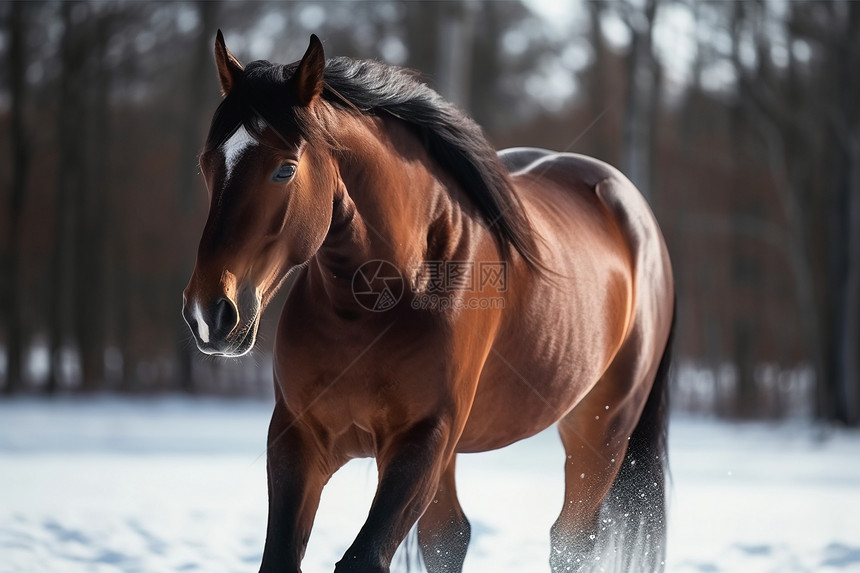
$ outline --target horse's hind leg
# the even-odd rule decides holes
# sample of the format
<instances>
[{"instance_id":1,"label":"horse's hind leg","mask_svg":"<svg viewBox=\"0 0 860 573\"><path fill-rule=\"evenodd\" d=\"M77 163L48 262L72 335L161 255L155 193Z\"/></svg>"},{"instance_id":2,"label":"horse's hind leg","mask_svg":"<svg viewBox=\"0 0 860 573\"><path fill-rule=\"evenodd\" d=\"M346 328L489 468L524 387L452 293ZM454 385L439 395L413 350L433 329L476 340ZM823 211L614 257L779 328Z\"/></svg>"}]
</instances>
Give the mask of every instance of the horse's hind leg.
<instances>
[{"instance_id":1,"label":"horse's hind leg","mask_svg":"<svg viewBox=\"0 0 860 573\"><path fill-rule=\"evenodd\" d=\"M637 364L638 351L629 340L602 378L574 409L559 422L558 429L566 453L564 506L551 531L552 548L550 562L553 573L597 570L601 564L598 560L606 557L600 547L607 534L599 523L601 507L624 461L629 437L636 426L650 387L646 382L650 369Z\"/></svg>"},{"instance_id":2,"label":"horse's hind leg","mask_svg":"<svg viewBox=\"0 0 860 573\"><path fill-rule=\"evenodd\" d=\"M560 421L558 428L566 454L564 505L558 518L551 529L551 548L550 565L553 573L591 571L594 559L599 556L595 551L599 529L599 516L601 504L610 489L624 455L626 444L620 442L611 427L611 422L600 420L606 415L605 404L582 404Z\"/></svg>"},{"instance_id":3,"label":"horse's hind leg","mask_svg":"<svg viewBox=\"0 0 860 573\"><path fill-rule=\"evenodd\" d=\"M663 410L661 405L668 359L660 360L660 372L656 360L644 360L637 341L641 340L635 330L602 378L582 401L559 422L558 428L567 457L565 464L565 504L551 532L552 545L550 562L553 573L573 571L612 570L632 570L634 558L642 571L661 569L663 515L664 503L661 441L650 434L662 425ZM609 513L600 514L605 507Z\"/></svg>"},{"instance_id":4,"label":"horse's hind leg","mask_svg":"<svg viewBox=\"0 0 860 573\"><path fill-rule=\"evenodd\" d=\"M418 522L418 539L425 565L428 573L447 572L460 573L462 569L471 533L471 526L462 509L457 496L455 480L455 463L456 457L452 457L451 461L441 477L439 487L433 500Z\"/></svg>"}]
</instances>

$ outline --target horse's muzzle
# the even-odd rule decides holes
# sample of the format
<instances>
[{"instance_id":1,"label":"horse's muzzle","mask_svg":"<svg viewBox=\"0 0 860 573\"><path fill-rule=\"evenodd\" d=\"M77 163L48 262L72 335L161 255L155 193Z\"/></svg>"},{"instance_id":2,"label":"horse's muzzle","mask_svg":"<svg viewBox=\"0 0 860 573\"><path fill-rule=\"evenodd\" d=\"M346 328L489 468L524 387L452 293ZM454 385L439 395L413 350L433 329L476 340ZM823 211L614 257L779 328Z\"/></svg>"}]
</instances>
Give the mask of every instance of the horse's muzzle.
<instances>
[{"instance_id":1,"label":"horse's muzzle","mask_svg":"<svg viewBox=\"0 0 860 573\"><path fill-rule=\"evenodd\" d=\"M207 304L199 300L184 298L182 314L192 333L200 351L209 355L238 356L247 352L253 345L256 332L257 313L255 309L250 309L252 318L244 329L240 324L240 313L236 303L226 297L221 296L213 302Z\"/></svg>"}]
</instances>

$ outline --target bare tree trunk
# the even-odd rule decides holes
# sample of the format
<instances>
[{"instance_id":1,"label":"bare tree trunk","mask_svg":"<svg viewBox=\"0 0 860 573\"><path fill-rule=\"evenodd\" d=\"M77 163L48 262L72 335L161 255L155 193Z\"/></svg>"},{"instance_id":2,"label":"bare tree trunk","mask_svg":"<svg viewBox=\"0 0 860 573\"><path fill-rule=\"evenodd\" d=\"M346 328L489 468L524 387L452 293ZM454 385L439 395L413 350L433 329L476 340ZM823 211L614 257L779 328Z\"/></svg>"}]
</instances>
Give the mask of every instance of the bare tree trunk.
<instances>
[{"instance_id":1,"label":"bare tree trunk","mask_svg":"<svg viewBox=\"0 0 860 573\"><path fill-rule=\"evenodd\" d=\"M736 371L736 383L732 416L743 419L754 418L761 413L761 397L756 386L755 366L757 338L754 323L750 318L748 310L750 292L758 290L761 286L747 250L748 242L739 229L746 221L755 220L756 214L750 203L753 199L744 190L743 181L748 170L749 151L746 147L746 127L748 123L743 106L738 102L729 109L732 172L731 189L726 191L732 208L734 229L729 245L732 292L734 296L728 303L733 324L734 345L732 358ZM739 43L735 42L732 47L734 60L738 59ZM740 15L736 10L732 16L736 18Z\"/></svg>"},{"instance_id":2,"label":"bare tree trunk","mask_svg":"<svg viewBox=\"0 0 860 573\"><path fill-rule=\"evenodd\" d=\"M588 91L590 115L592 120L597 118L604 113L607 105L607 95L605 75L607 71L606 47L601 27L602 18L605 5L602 1L587 2L590 26L589 31L590 43L594 53L594 57L588 77ZM593 156L602 160L612 162L609 156L609 149L603 129L595 129L592 135L593 146L590 151Z\"/></svg>"},{"instance_id":3,"label":"bare tree trunk","mask_svg":"<svg viewBox=\"0 0 860 573\"><path fill-rule=\"evenodd\" d=\"M689 240L685 240L689 229L685 229L686 214L692 210L690 193L676 193L679 199L676 212L672 215L671 220L667 217L664 221L670 223L673 235L677 238L674 242L668 237L669 244L673 244L672 260L676 286L678 327L679 334L676 338L676 355L682 356L692 354L686 346L688 338L684 335L686 322L683 317L693 316L696 311L711 314L711 304L696 304L697 301L707 300L699 288L699 281L694 278L689 280L688 267L699 268ZM701 124L695 120L699 115L702 101L701 72L706 62L701 47L697 47L691 75L691 84L685 95L683 106L680 111L680 155L683 165L693 165L695 144L701 136ZM715 371L719 365L718 345L719 335L705 337L706 343L703 350L706 363ZM691 188L695 184L690 170L682 170L679 179L675 184L681 189ZM717 323L717 320L703 320L705 331L708 336ZM697 34L700 23L699 5L695 4L693 13ZM602 3L590 1L589 6Z\"/></svg>"},{"instance_id":4,"label":"bare tree trunk","mask_svg":"<svg viewBox=\"0 0 860 573\"><path fill-rule=\"evenodd\" d=\"M438 82L440 93L449 100L463 108L469 104L472 48L476 5L464 2L448 5L442 16L438 30L440 53L440 66L437 72Z\"/></svg>"},{"instance_id":5,"label":"bare tree trunk","mask_svg":"<svg viewBox=\"0 0 860 573\"><path fill-rule=\"evenodd\" d=\"M858 363L860 351L860 133L855 133L852 139L849 160L849 170L848 207L846 215L848 239L846 257L847 267L845 273L844 286L840 294L840 304L843 318L839 335L838 350L841 369L841 375L837 382L841 400L837 400L837 418L851 427L860 424L860 367Z\"/></svg>"},{"instance_id":6,"label":"bare tree trunk","mask_svg":"<svg viewBox=\"0 0 860 573\"><path fill-rule=\"evenodd\" d=\"M438 72L440 57L440 51L437 43L438 39L437 24L441 18L441 13L445 5L445 2L409 2L404 4L405 16L405 37L408 53L406 65L420 71L425 75L424 79L432 86L438 87Z\"/></svg>"},{"instance_id":7,"label":"bare tree trunk","mask_svg":"<svg viewBox=\"0 0 860 573\"><path fill-rule=\"evenodd\" d=\"M10 147L12 155L12 173L9 200L8 256L4 275L3 288L4 315L6 320L5 347L7 358L5 392L10 394L20 390L24 383L22 361L24 333L21 315L20 278L20 240L23 205L27 190L30 159L30 149L24 124L23 108L25 99L26 37L28 26L26 19L26 5L21 2L11 4L9 20L9 47L7 52L10 93Z\"/></svg>"},{"instance_id":8,"label":"bare tree trunk","mask_svg":"<svg viewBox=\"0 0 860 573\"><path fill-rule=\"evenodd\" d=\"M767 162L773 178L778 200L786 214L787 225L782 240L776 244L786 253L793 274L803 341L815 374L818 391L818 408L820 416L831 417L826 412L831 408L827 404L829 392L825 391L827 380L825 365L825 344L821 335L823 331L820 319L823 313L817 294L814 268L810 257L807 224L800 204L799 195L806 182L792 177L787 149L787 137L771 119L764 115L750 116L767 147Z\"/></svg>"},{"instance_id":9,"label":"bare tree trunk","mask_svg":"<svg viewBox=\"0 0 860 573\"><path fill-rule=\"evenodd\" d=\"M813 166L821 155L819 122L806 115L815 111L804 109L797 91L799 78L794 72L795 61L790 57L787 79L777 82L770 64L768 37L763 32L763 26L756 26L752 43L758 52L756 60L758 67L753 73L742 64L737 48L733 53L733 63L739 79L742 100L747 103L747 118L763 140L766 161L773 178L776 201L784 213L785 225L777 234L781 237L771 242L786 254L794 279L802 338L815 374L816 386L817 416L828 419L833 417L832 361L827 357L830 344L824 334L830 331L827 298L818 289L828 292L827 286L817 283L809 238L812 225L809 210L804 207L804 195L816 186L817 175ZM741 24L748 21L759 23L767 17L767 5L763 3L748 4L739 2L730 4L733 42L737 46L741 40ZM827 245L827 252L832 254L835 245L831 239ZM756 226L764 228L768 223L758 220ZM801 4L790 4L792 11Z\"/></svg>"},{"instance_id":10,"label":"bare tree trunk","mask_svg":"<svg viewBox=\"0 0 860 573\"><path fill-rule=\"evenodd\" d=\"M191 214L199 184L196 167L198 150L200 145L202 123L207 93L214 85L210 78L214 77L212 70L211 49L218 9L218 4L211 2L198 2L196 6L200 17L200 25L196 41L194 54L190 61L190 77L188 97L182 130L182 143L178 177L180 200L180 209L183 217ZM177 352L177 373L176 382L181 390L193 393L196 389L194 378L193 357L196 350L189 342L189 333L180 313L180 296L191 270L193 260L188 259L180 267L174 282L177 300L175 317L173 317Z\"/></svg>"},{"instance_id":11,"label":"bare tree trunk","mask_svg":"<svg viewBox=\"0 0 860 573\"><path fill-rule=\"evenodd\" d=\"M111 287L113 294L113 313L115 317L114 326L117 346L121 360L119 387L120 391L129 392L135 390L135 373L136 359L133 355L131 343L133 287L133 282L131 276L129 238L127 230L127 223L130 219L128 201L124 194L110 194L111 205L110 231Z\"/></svg>"},{"instance_id":12,"label":"bare tree trunk","mask_svg":"<svg viewBox=\"0 0 860 573\"><path fill-rule=\"evenodd\" d=\"M500 94L500 79L509 63L505 61L504 52L502 44L511 16L505 13L512 9L512 3L486 1L469 5L470 11L467 17L471 30L469 34L471 43L463 42L470 68L464 72L470 79L467 96L463 104L474 119L490 134L503 130L510 125L513 117Z\"/></svg>"},{"instance_id":13,"label":"bare tree trunk","mask_svg":"<svg viewBox=\"0 0 860 573\"><path fill-rule=\"evenodd\" d=\"M93 34L88 34L86 52L94 67L87 83L90 96L85 103L86 117L91 118L87 150L90 156L84 158L87 162L87 184L80 187L78 201L78 236L76 257L75 298L75 337L78 343L81 373L81 388L85 391L96 391L104 382L104 365L106 318L105 310L106 286L106 215L107 173L110 151L108 139L109 103L108 98L109 76L105 61L109 37L111 13L95 14ZM103 6L101 10L110 11L110 7Z\"/></svg>"},{"instance_id":14,"label":"bare tree trunk","mask_svg":"<svg viewBox=\"0 0 860 573\"><path fill-rule=\"evenodd\" d=\"M52 266L49 345L51 360L47 389L49 393L57 391L61 382L64 346L67 342L66 337L74 320L71 297L77 271L74 258L79 229L75 226L78 220L79 200L85 187L85 157L80 142L85 139L85 124L81 118L85 111L84 99L85 55L80 32L75 30L81 23L86 11L83 4L76 2L66 2L61 7L63 29L60 52L60 70L59 91L61 95L58 112L59 173L63 175L58 178L57 221Z\"/></svg>"},{"instance_id":15,"label":"bare tree trunk","mask_svg":"<svg viewBox=\"0 0 860 573\"><path fill-rule=\"evenodd\" d=\"M852 427L860 424L860 362L860 284L860 113L856 110L860 96L860 80L856 74L860 63L860 6L849 2L847 20L837 41L829 42L836 78L833 96L838 116L832 124L836 133L833 140L837 145L836 151L843 160L839 162L840 172L836 175L837 197L833 226L841 232L830 249L839 250L839 268L835 269L837 293L835 298L833 359L836 375L834 380L836 393L834 402L836 419Z\"/></svg>"},{"instance_id":16,"label":"bare tree trunk","mask_svg":"<svg viewBox=\"0 0 860 573\"><path fill-rule=\"evenodd\" d=\"M623 148L622 169L647 199L651 200L652 186L652 157L651 146L653 142L652 132L655 128L656 99L658 95L658 75L653 50L653 32L659 0L646 0L643 14L628 15L627 22L632 35L628 59L628 87L623 129ZM638 11L638 8L628 5L628 9Z\"/></svg>"}]
</instances>

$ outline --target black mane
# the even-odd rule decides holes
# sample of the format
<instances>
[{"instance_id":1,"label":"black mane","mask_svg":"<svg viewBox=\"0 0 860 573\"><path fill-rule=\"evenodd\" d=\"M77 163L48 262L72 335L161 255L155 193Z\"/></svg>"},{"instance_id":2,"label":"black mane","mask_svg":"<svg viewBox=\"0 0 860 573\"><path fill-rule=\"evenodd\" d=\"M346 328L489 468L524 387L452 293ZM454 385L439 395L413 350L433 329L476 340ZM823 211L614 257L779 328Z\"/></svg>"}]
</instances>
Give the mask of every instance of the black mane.
<instances>
[{"instance_id":1,"label":"black mane","mask_svg":"<svg viewBox=\"0 0 860 573\"><path fill-rule=\"evenodd\" d=\"M533 269L541 268L532 230L506 171L479 126L463 112L416 78L416 74L408 70L369 60L355 60L341 57L327 60L324 76L323 99L333 106L349 112L393 116L414 127L431 156L457 180L482 214L505 254L513 247ZM325 138L320 125L292 100L287 83L298 64L278 65L263 60L248 64L243 75L216 111L206 143L207 150L221 146L242 124L252 135L259 136L264 122L280 133L298 132L311 143Z\"/></svg>"}]
</instances>

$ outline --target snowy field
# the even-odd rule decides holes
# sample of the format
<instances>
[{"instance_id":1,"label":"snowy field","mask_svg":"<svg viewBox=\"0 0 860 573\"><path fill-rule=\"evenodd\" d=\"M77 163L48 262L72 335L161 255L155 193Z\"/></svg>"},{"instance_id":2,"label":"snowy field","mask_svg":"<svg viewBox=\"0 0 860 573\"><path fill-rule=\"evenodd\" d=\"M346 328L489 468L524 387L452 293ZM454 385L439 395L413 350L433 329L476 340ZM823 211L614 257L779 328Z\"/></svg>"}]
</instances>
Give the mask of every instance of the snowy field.
<instances>
[{"instance_id":1,"label":"snowy field","mask_svg":"<svg viewBox=\"0 0 860 573\"><path fill-rule=\"evenodd\" d=\"M113 399L0 402L0 573L256 572L261 555L266 521L265 438L270 406L262 402L170 399L127 401ZM728 425L676 416L671 431L672 484L667 569L673 572L860 572L860 434L829 430L807 425ZM460 498L474 529L466 569L470 573L548 573L549 529L561 506L563 453L555 433L550 431L500 451L459 457ZM344 467L326 488L303 569L307 573L329 573L363 522L376 482L374 463L361 459Z\"/></svg>"}]
</instances>

